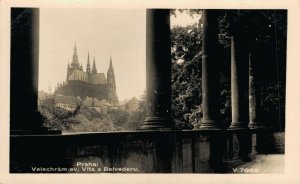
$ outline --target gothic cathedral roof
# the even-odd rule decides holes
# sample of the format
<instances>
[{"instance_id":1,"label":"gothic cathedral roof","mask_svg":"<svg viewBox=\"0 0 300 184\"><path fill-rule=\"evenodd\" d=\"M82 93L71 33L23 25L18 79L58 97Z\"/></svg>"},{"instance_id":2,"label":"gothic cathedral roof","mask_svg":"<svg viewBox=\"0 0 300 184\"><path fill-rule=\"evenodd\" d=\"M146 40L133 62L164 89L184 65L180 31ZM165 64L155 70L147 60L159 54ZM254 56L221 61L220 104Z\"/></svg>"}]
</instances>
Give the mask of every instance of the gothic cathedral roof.
<instances>
[{"instance_id":1,"label":"gothic cathedral roof","mask_svg":"<svg viewBox=\"0 0 300 184\"><path fill-rule=\"evenodd\" d=\"M75 42L73 57L71 64L72 65L68 65L68 68L67 81L82 81L87 83L96 84L94 85L106 84L107 82L106 78L104 73L97 73L97 70L95 61L95 57L94 56L92 70L90 70L90 66L89 53L88 54L87 64L86 71L83 71L82 66L80 66L77 53L77 47ZM109 70L112 70L112 66L111 59L110 60L110 65Z\"/></svg>"}]
</instances>

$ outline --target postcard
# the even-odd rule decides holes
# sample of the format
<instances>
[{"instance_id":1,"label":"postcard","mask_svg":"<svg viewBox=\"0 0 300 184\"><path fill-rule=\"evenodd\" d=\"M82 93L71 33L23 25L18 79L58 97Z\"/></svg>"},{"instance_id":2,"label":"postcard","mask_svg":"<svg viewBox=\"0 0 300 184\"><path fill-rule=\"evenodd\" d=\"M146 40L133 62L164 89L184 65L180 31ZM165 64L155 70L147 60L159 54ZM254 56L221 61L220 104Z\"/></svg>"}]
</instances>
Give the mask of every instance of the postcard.
<instances>
[{"instance_id":1,"label":"postcard","mask_svg":"<svg viewBox=\"0 0 300 184\"><path fill-rule=\"evenodd\" d=\"M2 126L1 135L1 183L51 181L62 183L68 178L74 182L96 183L100 181L137 183L170 182L199 182L214 183L222 181L239 183L247 178L245 182L280 183L284 182L297 183L297 155L299 151L297 134L298 104L298 60L296 40L299 40L297 19L300 3L295 1L255 2L210 3L190 1L184 3L175 1L153 4L145 1L127 3L114 1L103 3L77 1L61 2L16 2L1 1L1 43L0 47L1 67L1 84L4 91L1 95Z\"/></svg>"}]
</instances>

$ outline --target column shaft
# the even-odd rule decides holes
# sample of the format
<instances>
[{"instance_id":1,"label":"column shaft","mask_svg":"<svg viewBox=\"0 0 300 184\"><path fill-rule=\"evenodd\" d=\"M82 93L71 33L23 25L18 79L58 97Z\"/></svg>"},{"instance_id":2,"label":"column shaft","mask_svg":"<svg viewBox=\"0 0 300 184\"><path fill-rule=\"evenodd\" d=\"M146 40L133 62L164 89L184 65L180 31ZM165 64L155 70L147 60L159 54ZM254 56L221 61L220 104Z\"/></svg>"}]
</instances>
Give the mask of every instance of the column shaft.
<instances>
[{"instance_id":1,"label":"column shaft","mask_svg":"<svg viewBox=\"0 0 300 184\"><path fill-rule=\"evenodd\" d=\"M11 81L10 112L11 131L24 131L41 130L43 123L42 119L37 107L38 96L38 92L39 48L39 8L12 8L11 13Z\"/></svg>"},{"instance_id":2,"label":"column shaft","mask_svg":"<svg viewBox=\"0 0 300 184\"><path fill-rule=\"evenodd\" d=\"M212 129L220 127L220 123L219 100L219 79L218 62L216 57L218 50L218 25L217 18L218 18L216 10L203 10L203 32L202 55L202 94L203 116L203 121L201 124L200 128L207 128Z\"/></svg>"},{"instance_id":3,"label":"column shaft","mask_svg":"<svg viewBox=\"0 0 300 184\"><path fill-rule=\"evenodd\" d=\"M231 88L232 110L232 122L229 128L233 129L248 128L249 116L249 98L248 94L249 84L249 63L247 50L245 46L246 42L242 35L240 36L232 36L231 39Z\"/></svg>"},{"instance_id":4,"label":"column shaft","mask_svg":"<svg viewBox=\"0 0 300 184\"><path fill-rule=\"evenodd\" d=\"M249 126L251 128L256 128L261 127L260 118L260 113L261 109L260 104L260 89L258 71L258 59L256 53L256 46L253 51L249 54L249 117L250 121Z\"/></svg>"},{"instance_id":5,"label":"column shaft","mask_svg":"<svg viewBox=\"0 0 300 184\"><path fill-rule=\"evenodd\" d=\"M170 30L170 10L164 9L148 9L146 13L146 82L147 104L147 116L141 129L170 129L174 128L174 125L171 121L170 115L171 109L171 65Z\"/></svg>"}]
</instances>

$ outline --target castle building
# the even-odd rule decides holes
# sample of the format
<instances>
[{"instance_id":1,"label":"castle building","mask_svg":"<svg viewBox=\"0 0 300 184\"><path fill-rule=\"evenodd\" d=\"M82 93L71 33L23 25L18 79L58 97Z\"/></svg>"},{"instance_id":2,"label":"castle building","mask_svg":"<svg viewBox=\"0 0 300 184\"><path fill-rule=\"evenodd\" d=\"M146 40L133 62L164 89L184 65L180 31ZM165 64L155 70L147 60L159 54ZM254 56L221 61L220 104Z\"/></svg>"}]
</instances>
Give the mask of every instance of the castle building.
<instances>
[{"instance_id":1,"label":"castle building","mask_svg":"<svg viewBox=\"0 0 300 184\"><path fill-rule=\"evenodd\" d=\"M104 73L98 73L96 67L95 56L93 59L93 64L91 69L90 64L90 57L88 52L86 71L83 70L83 66L79 63L76 44L75 43L73 56L71 64L68 63L67 68L67 72L66 81L58 85L55 91L57 94L61 94L67 96L72 96L76 97L79 96L83 100L89 97L95 98L99 100L105 100L112 104L118 104L118 98L116 92L116 88L114 71L112 62L112 58L110 56L110 62L109 67L107 73L107 80Z\"/></svg>"}]
</instances>

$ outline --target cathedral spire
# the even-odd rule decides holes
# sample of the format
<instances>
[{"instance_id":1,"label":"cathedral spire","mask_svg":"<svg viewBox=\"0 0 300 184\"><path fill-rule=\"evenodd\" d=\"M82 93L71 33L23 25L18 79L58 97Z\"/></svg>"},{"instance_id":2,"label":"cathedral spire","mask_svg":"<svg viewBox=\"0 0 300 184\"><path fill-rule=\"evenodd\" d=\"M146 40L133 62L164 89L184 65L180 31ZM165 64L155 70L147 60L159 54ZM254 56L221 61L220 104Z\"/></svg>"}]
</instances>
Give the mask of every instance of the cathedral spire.
<instances>
[{"instance_id":1,"label":"cathedral spire","mask_svg":"<svg viewBox=\"0 0 300 184\"><path fill-rule=\"evenodd\" d=\"M114 71L112 62L112 58L110 55L110 61L109 68L107 72L107 78L108 90L108 94L109 102L114 104L118 102L118 98L116 92L116 87Z\"/></svg>"},{"instance_id":2,"label":"cathedral spire","mask_svg":"<svg viewBox=\"0 0 300 184\"><path fill-rule=\"evenodd\" d=\"M90 63L89 52L88 54L87 65L86 72L89 73L90 73Z\"/></svg>"},{"instance_id":3,"label":"cathedral spire","mask_svg":"<svg viewBox=\"0 0 300 184\"><path fill-rule=\"evenodd\" d=\"M72 68L80 68L80 65L78 59L77 50L76 41L75 43L73 57L73 59L71 65Z\"/></svg>"},{"instance_id":4,"label":"cathedral spire","mask_svg":"<svg viewBox=\"0 0 300 184\"><path fill-rule=\"evenodd\" d=\"M94 74L98 73L97 72L95 61L95 56L94 56L92 69L92 73Z\"/></svg>"},{"instance_id":5,"label":"cathedral spire","mask_svg":"<svg viewBox=\"0 0 300 184\"><path fill-rule=\"evenodd\" d=\"M110 55L110 62L108 71L112 70L111 71L113 72L114 71L112 63L112 57Z\"/></svg>"}]
</instances>

